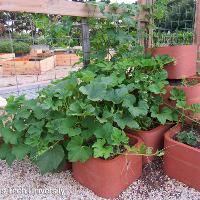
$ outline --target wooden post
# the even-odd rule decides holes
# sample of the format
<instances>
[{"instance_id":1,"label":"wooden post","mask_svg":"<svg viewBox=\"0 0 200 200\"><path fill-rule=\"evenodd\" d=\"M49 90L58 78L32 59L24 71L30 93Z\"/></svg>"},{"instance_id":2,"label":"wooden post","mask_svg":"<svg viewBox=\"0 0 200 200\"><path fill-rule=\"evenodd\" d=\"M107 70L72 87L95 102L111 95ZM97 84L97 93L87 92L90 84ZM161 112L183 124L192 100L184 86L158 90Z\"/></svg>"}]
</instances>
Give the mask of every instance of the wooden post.
<instances>
[{"instance_id":1,"label":"wooden post","mask_svg":"<svg viewBox=\"0 0 200 200\"><path fill-rule=\"evenodd\" d=\"M198 45L200 44L200 0L196 0L196 7L195 22L194 26L195 32L194 39L194 43Z\"/></svg>"},{"instance_id":2,"label":"wooden post","mask_svg":"<svg viewBox=\"0 0 200 200\"><path fill-rule=\"evenodd\" d=\"M89 27L87 22L87 18L82 18L81 22L82 28L82 41L83 57L83 61L84 67L88 67L87 66L90 62L90 48L89 33Z\"/></svg>"},{"instance_id":3,"label":"wooden post","mask_svg":"<svg viewBox=\"0 0 200 200\"><path fill-rule=\"evenodd\" d=\"M200 45L200 0L196 0L196 10L195 19L194 30L195 32L194 37L194 41L193 39L194 44L197 44L198 50L198 58L200 55L200 51L199 53ZM200 67L198 61L197 63L197 71L199 71L200 73Z\"/></svg>"},{"instance_id":4,"label":"wooden post","mask_svg":"<svg viewBox=\"0 0 200 200\"><path fill-rule=\"evenodd\" d=\"M142 30L142 28L144 32L149 34L149 37L147 38L140 38L140 44L146 48L151 47L152 39L152 33L151 31L153 30L147 30L147 24L152 23L152 20L142 20L144 21L139 21L138 24L139 27L138 28ZM138 4L142 6L144 5L153 3L153 0L138 0ZM143 17L147 14L144 10L141 10L140 16L144 16Z\"/></svg>"}]
</instances>

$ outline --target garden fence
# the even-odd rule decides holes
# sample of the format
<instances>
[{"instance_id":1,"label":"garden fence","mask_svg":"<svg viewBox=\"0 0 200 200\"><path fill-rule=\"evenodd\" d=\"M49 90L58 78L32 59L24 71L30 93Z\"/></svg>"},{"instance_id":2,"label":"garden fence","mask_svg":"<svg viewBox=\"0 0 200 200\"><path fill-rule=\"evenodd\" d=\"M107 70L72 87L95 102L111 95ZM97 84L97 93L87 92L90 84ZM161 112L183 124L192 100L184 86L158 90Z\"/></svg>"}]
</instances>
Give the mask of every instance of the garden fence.
<instances>
[{"instance_id":1,"label":"garden fence","mask_svg":"<svg viewBox=\"0 0 200 200\"><path fill-rule=\"evenodd\" d=\"M42 4L40 0L29 1L25 0L0 0L0 41L2 45L0 45L0 53L7 51L13 53L18 57L14 58L12 53L6 57L0 54L0 96L6 97L12 94L17 95L25 94L28 98L32 98L36 97L38 91L42 88L47 86L52 80L56 80L65 76L71 71L79 69L83 66L83 62L87 65L89 53L89 30L86 18L90 16L103 17L99 10L90 8L81 3L62 0L58 3L53 1L44 0ZM196 2L192 0L185 0L183 1L175 1L169 4L166 16L164 20L155 22L155 29L153 32L153 46L157 46L181 44L189 44L193 42L194 33L195 11ZM83 51L85 60L78 62L78 57L75 53L81 56ZM34 14L35 12L42 13L39 16ZM67 15L73 17L73 23ZM27 53L31 47L31 56ZM9 60L6 64L2 64L5 60ZM140 0L140 4L147 1ZM21 69L22 62L24 66ZM185 1L184 6L181 4ZM142 19L138 19L142 23ZM28 13L23 13L24 10Z\"/></svg>"}]
</instances>

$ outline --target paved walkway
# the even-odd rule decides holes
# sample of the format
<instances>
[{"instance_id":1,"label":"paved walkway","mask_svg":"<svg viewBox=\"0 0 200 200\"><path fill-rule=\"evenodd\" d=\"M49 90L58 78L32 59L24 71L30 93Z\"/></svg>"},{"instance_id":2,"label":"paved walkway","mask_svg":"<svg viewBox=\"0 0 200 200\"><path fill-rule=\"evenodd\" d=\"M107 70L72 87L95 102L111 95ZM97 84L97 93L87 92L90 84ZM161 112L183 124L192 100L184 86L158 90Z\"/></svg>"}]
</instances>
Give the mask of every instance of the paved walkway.
<instances>
[{"instance_id":1,"label":"paved walkway","mask_svg":"<svg viewBox=\"0 0 200 200\"><path fill-rule=\"evenodd\" d=\"M81 67L79 66L75 67L59 67L53 70L41 75L37 76L36 75L30 76L23 75L13 76L5 76L7 77L1 76L0 79L0 96L6 98L11 95L15 95L17 96L25 94L27 98L33 98L37 97L37 92L46 86L53 80L62 78L68 75L70 72L78 70ZM18 84L15 83L17 82Z\"/></svg>"}]
</instances>

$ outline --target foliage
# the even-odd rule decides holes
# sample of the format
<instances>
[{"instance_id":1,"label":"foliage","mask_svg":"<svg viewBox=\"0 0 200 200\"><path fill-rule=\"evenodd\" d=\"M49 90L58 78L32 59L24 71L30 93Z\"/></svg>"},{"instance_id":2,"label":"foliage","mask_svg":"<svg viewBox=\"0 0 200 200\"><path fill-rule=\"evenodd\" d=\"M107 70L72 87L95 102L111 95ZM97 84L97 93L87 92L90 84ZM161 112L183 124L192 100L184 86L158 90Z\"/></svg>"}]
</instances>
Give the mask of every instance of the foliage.
<instances>
[{"instance_id":1,"label":"foliage","mask_svg":"<svg viewBox=\"0 0 200 200\"><path fill-rule=\"evenodd\" d=\"M170 46L179 45L183 45L192 44L193 42L194 33L192 32L176 31L178 32L168 32L154 31L153 38L155 48L156 47L165 46L169 45Z\"/></svg>"},{"instance_id":2,"label":"foliage","mask_svg":"<svg viewBox=\"0 0 200 200\"><path fill-rule=\"evenodd\" d=\"M35 43L39 43L40 41L40 44L45 42L45 44L48 44L55 47L63 47L74 46L78 46L80 43L79 39L81 34L79 29L74 25L74 23L77 19L72 17L64 16L54 16L41 14L37 14L32 16L32 20L35 27L38 31L39 38L37 35Z\"/></svg>"},{"instance_id":3,"label":"foliage","mask_svg":"<svg viewBox=\"0 0 200 200\"><path fill-rule=\"evenodd\" d=\"M15 41L7 39L5 39L0 41L0 53L12 53L25 54L30 52L30 46L29 44L25 42Z\"/></svg>"},{"instance_id":4,"label":"foliage","mask_svg":"<svg viewBox=\"0 0 200 200\"><path fill-rule=\"evenodd\" d=\"M185 29L192 30L194 25L195 11L195 1L193 0L169 0L167 7L165 10L165 18L156 21L156 25L161 29L168 30L171 32L180 31L184 31Z\"/></svg>"},{"instance_id":5,"label":"foliage","mask_svg":"<svg viewBox=\"0 0 200 200\"><path fill-rule=\"evenodd\" d=\"M197 137L195 134L195 132L191 130L192 131L184 131L180 132L176 135L176 139L180 142L183 142L181 143L187 144L191 146L196 146L197 142L198 142Z\"/></svg>"},{"instance_id":6,"label":"foliage","mask_svg":"<svg viewBox=\"0 0 200 200\"><path fill-rule=\"evenodd\" d=\"M98 157L106 159L112 158L130 148L129 143L129 139L126 135L123 130L126 126L133 129L148 129L154 121L159 121L164 124L167 120L173 120L170 109L165 108L160 112L158 108L162 101L161 95L165 92L164 87L167 83L166 78L167 74L163 69L164 65L174 60L165 56L160 56L153 58L147 57L130 60L124 59L114 63L106 61L92 64L87 68L71 74L66 78L57 81L41 91L38 98L34 100L26 100L23 96L18 98L10 97L5 110L7 114L0 119L7 123L1 123L1 134L5 143L0 150L0 154L3 154L2 159L6 159L10 165L15 159L23 159L27 156L38 165L42 173L56 170L66 157L64 152L68 151L68 159L73 162L78 161L84 162L91 157ZM63 141L66 136L70 139L67 141ZM146 153L151 152L147 148ZM138 153L134 148L134 153ZM2 153L6 151L6 154Z\"/></svg>"},{"instance_id":7,"label":"foliage","mask_svg":"<svg viewBox=\"0 0 200 200\"><path fill-rule=\"evenodd\" d=\"M193 86L197 84L198 84L198 80L196 79L188 79L184 78L184 80L183 78L181 84L184 86Z\"/></svg>"},{"instance_id":8,"label":"foliage","mask_svg":"<svg viewBox=\"0 0 200 200\"><path fill-rule=\"evenodd\" d=\"M98 60L102 60L108 55L112 57L112 60L114 60L118 57L129 56L129 57L133 56L137 53L141 54L142 49L141 46L138 50L138 39L137 32L138 28L137 21L131 18L138 15L140 9L137 4L124 4L126 3L119 4L117 3L109 4L110 8L110 11L106 11L106 3L102 2L89 2L88 5L97 6L105 17L100 19L89 18L89 25L91 28L90 39L92 52L94 52L92 55L92 59ZM117 12L120 9L124 10L121 13ZM112 54L114 51L115 55Z\"/></svg>"},{"instance_id":9,"label":"foliage","mask_svg":"<svg viewBox=\"0 0 200 200\"><path fill-rule=\"evenodd\" d=\"M191 111L195 113L200 113L200 104L194 104L188 105L186 101L186 96L184 91L180 89L179 89L176 87L175 87L170 91L171 97L170 95L170 99L176 102L176 106L175 109L181 109L183 112L180 112L183 118L187 117L189 118L191 117L186 116L184 112L184 111Z\"/></svg>"}]
</instances>

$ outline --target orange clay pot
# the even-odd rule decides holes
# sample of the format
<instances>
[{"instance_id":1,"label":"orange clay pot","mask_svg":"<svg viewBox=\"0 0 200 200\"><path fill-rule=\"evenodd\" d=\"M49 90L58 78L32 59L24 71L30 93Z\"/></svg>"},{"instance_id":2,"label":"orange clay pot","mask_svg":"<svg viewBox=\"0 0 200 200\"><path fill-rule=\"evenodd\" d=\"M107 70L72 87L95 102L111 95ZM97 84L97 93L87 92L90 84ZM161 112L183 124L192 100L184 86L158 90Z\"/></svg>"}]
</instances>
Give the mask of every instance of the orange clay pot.
<instances>
[{"instance_id":1,"label":"orange clay pot","mask_svg":"<svg viewBox=\"0 0 200 200\"><path fill-rule=\"evenodd\" d=\"M154 153L158 150L162 149L164 144L164 134L167 130L171 128L172 126L171 124L167 124L165 125L161 125L151 130L147 131L135 131L127 130L128 133L131 134L135 135L141 138L144 142L147 147L152 147ZM147 164L153 161L156 157L157 156L144 156L143 159L143 164Z\"/></svg>"},{"instance_id":2,"label":"orange clay pot","mask_svg":"<svg viewBox=\"0 0 200 200\"><path fill-rule=\"evenodd\" d=\"M170 91L175 87L178 89L182 90L184 91L186 96L186 100L187 102L192 104L195 103L200 103L200 79L196 79L199 82L195 85L193 86L170 86L172 85L165 86L166 92L167 93L163 96L165 100L170 98ZM190 80L192 80L196 78L186 78Z\"/></svg>"},{"instance_id":3,"label":"orange clay pot","mask_svg":"<svg viewBox=\"0 0 200 200\"><path fill-rule=\"evenodd\" d=\"M197 51L197 45L182 45L180 46L168 46L156 48L155 49L153 53L154 57L156 55L168 55L176 59L176 63L173 65L169 65L165 67L168 73L168 78L171 79L180 79L185 78L196 75Z\"/></svg>"},{"instance_id":4,"label":"orange clay pot","mask_svg":"<svg viewBox=\"0 0 200 200\"><path fill-rule=\"evenodd\" d=\"M200 150L196 148L187 145L176 141L173 138L174 135L180 131L182 130L181 125L178 125L166 132L165 137L164 144L165 148L164 163L164 170L167 175L171 178L175 179L184 183L191 187L192 187L200 191Z\"/></svg>"},{"instance_id":5,"label":"orange clay pot","mask_svg":"<svg viewBox=\"0 0 200 200\"><path fill-rule=\"evenodd\" d=\"M199 83L193 86L176 86L178 90L179 89L180 89L184 91L186 96L186 101L187 105L198 104L200 103L200 79L196 79ZM170 85L165 87L166 90L166 94L162 97L164 98L164 102L168 104L169 105L174 107L176 104L176 102L172 100L170 100L170 92L173 88L175 86L170 86ZM200 120L200 114L198 113L194 113L190 111L188 111L184 113L190 116L194 119ZM195 79L196 78L186 78L190 80Z\"/></svg>"},{"instance_id":6,"label":"orange clay pot","mask_svg":"<svg viewBox=\"0 0 200 200\"><path fill-rule=\"evenodd\" d=\"M116 197L137 179L141 176L142 172L142 156L130 155L130 153L126 152L127 155L120 155L110 160L105 160L98 158L92 158L84 163L76 162L72 164L73 175L76 180L99 196L105 198L114 198ZM134 136L130 136L131 144L137 146L142 143L141 139Z\"/></svg>"}]
</instances>

